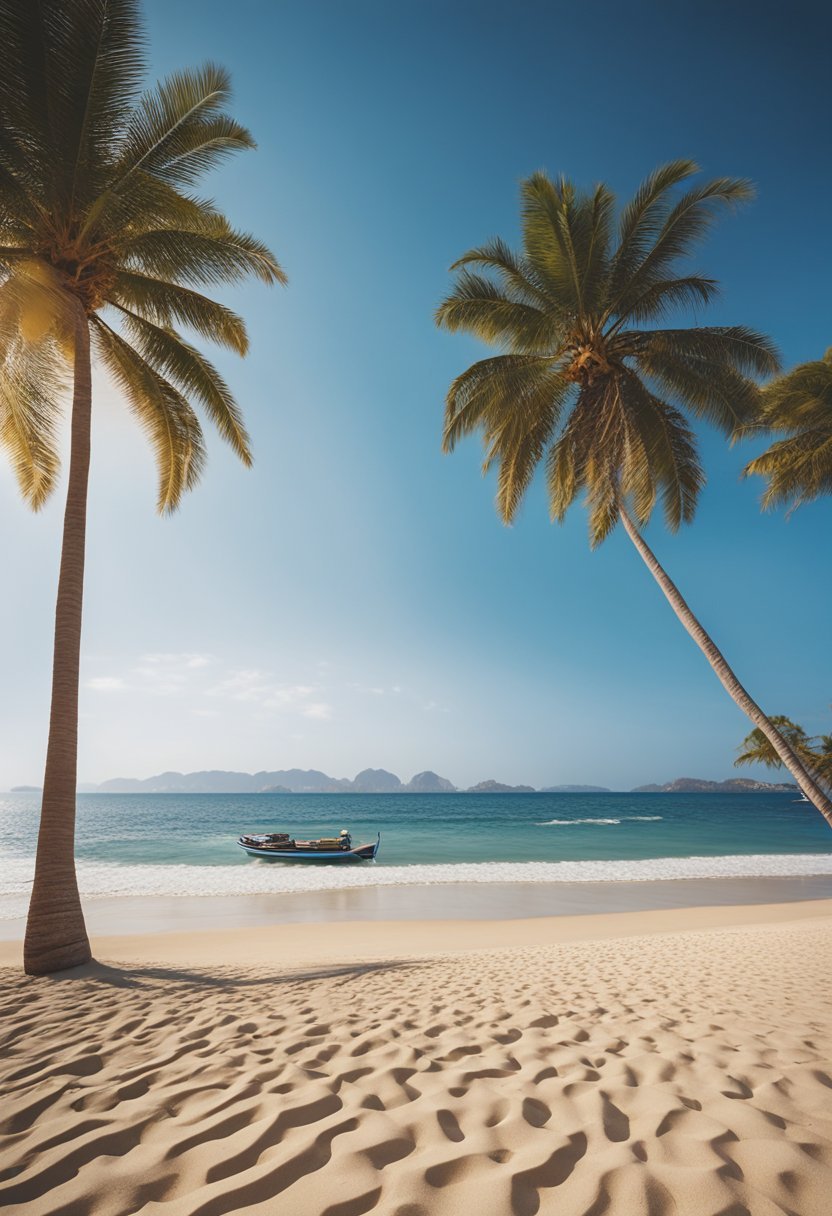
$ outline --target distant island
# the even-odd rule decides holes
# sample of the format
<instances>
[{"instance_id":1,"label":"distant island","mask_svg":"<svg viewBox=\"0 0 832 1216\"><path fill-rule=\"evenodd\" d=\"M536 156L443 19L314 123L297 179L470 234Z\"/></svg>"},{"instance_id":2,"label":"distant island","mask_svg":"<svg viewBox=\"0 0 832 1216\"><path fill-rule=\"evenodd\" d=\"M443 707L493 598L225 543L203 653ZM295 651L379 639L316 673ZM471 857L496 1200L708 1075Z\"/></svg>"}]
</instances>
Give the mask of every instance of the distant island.
<instances>
[{"instance_id":1,"label":"distant island","mask_svg":"<svg viewBox=\"0 0 832 1216\"><path fill-rule=\"evenodd\" d=\"M679 778L671 782L661 785L650 784L636 788L631 792L638 793L745 793L768 792L797 792L797 786L793 783L768 783L745 778L737 778L718 782L692 778Z\"/></svg>"},{"instance_id":2,"label":"distant island","mask_svg":"<svg viewBox=\"0 0 832 1216\"><path fill-rule=\"evenodd\" d=\"M489 779L469 788L466 792L471 793L522 793L537 792L533 787L522 785L513 786L500 783L492 779Z\"/></svg>"},{"instance_id":3,"label":"distant island","mask_svg":"<svg viewBox=\"0 0 832 1216\"><path fill-rule=\"evenodd\" d=\"M200 771L185 774L171 771L144 779L130 778L113 778L98 785L88 784L78 785L79 792L96 793L373 793L449 793L457 791L453 783L431 771L418 772L409 782L403 783L398 776L386 770L368 768L358 773L354 779L331 777L321 771L294 769L249 773L219 770Z\"/></svg>"},{"instance_id":4,"label":"distant island","mask_svg":"<svg viewBox=\"0 0 832 1216\"><path fill-rule=\"evenodd\" d=\"M664 784L648 784L629 791L615 791L596 785L566 784L535 788L525 784L511 785L490 778L461 790L448 779L430 770L417 773L406 783L393 773L380 768L366 768L351 779L332 777L319 770L294 769L250 773L220 770L212 770L184 773L169 771L145 779L131 778L114 778L99 784L78 784L79 793L226 793L268 793L272 794L325 793L398 794L475 793L494 794L517 793L611 794L615 792L648 793L795 793L797 786L787 782L774 783L744 778L736 778L720 781L683 777ZM39 792L40 786L21 785L13 788L12 792Z\"/></svg>"}]
</instances>

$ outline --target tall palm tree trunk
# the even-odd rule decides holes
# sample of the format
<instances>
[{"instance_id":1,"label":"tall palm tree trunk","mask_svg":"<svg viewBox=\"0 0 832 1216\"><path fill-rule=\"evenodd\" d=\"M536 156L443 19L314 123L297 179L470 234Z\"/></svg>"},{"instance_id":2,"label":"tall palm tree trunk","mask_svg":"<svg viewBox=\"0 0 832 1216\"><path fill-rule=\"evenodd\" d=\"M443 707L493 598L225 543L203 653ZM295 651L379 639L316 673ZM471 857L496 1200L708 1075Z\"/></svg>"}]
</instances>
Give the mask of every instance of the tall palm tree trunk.
<instances>
[{"instance_id":1,"label":"tall palm tree trunk","mask_svg":"<svg viewBox=\"0 0 832 1216\"><path fill-rule=\"evenodd\" d=\"M28 974L44 974L82 964L92 958L76 879L74 853L77 764L78 700L88 477L90 458L91 401L90 337L88 321L80 306L76 329L70 465L56 608L50 722L34 883L30 903L24 947L24 967Z\"/></svg>"},{"instance_id":2,"label":"tall palm tree trunk","mask_svg":"<svg viewBox=\"0 0 832 1216\"><path fill-rule=\"evenodd\" d=\"M622 506L620 510L620 517L625 530L684 627L700 648L723 686L735 702L769 740L783 764L795 779L799 787L832 827L832 804L780 733L740 683L722 654L698 620L647 544L638 528Z\"/></svg>"}]
</instances>

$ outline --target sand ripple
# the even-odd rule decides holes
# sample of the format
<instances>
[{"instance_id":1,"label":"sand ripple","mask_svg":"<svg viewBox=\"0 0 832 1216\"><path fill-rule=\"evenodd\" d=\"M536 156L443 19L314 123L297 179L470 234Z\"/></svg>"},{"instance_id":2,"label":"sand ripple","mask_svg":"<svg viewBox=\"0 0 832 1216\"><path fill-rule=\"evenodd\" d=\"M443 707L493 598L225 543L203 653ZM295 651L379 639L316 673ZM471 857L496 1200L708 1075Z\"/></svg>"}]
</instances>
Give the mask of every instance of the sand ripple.
<instances>
[{"instance_id":1,"label":"sand ripple","mask_svg":"<svg viewBox=\"0 0 832 1216\"><path fill-rule=\"evenodd\" d=\"M536 1216L819 1216L830 1211L832 1188L832 1014L829 922L811 922L619 939L299 970L219 966L210 972L157 966L91 967L57 980L28 980L6 969L1 999L3 1105L0 1114L0 1206L32 1216L223 1216L234 1213L304 1216Z\"/></svg>"}]
</instances>

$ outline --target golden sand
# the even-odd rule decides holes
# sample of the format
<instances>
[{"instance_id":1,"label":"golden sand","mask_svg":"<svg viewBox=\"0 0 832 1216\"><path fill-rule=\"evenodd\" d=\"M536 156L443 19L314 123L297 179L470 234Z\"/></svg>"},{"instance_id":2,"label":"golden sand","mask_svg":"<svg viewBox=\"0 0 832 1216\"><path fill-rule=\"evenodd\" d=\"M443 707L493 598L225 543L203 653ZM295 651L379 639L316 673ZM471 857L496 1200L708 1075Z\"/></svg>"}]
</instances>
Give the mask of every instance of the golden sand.
<instances>
[{"instance_id":1,"label":"golden sand","mask_svg":"<svg viewBox=\"0 0 832 1216\"><path fill-rule=\"evenodd\" d=\"M0 1207L34 1216L218 1216L241 1212L251 1216L535 1216L827 1216L832 1210L832 908L821 903L491 923L355 924L108 940L96 944L100 963L51 979L27 979L11 964L1 971ZM8 964L18 947L2 947Z\"/></svg>"}]
</instances>

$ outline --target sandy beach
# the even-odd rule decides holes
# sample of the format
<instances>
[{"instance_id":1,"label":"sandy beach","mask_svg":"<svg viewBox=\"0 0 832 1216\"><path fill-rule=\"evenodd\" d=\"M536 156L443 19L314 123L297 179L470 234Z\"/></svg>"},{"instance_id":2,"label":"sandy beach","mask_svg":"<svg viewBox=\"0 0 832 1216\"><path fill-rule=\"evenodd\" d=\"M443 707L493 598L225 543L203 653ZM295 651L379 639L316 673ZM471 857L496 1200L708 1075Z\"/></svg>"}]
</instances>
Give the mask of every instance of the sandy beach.
<instances>
[{"instance_id":1,"label":"sandy beach","mask_svg":"<svg viewBox=\"0 0 832 1216\"><path fill-rule=\"evenodd\" d=\"M49 979L26 979L18 969L19 943L2 943L2 1121L0 1125L0 1205L11 1211L68 1216L218 1216L237 1212L307 1216L439 1216L556 1213L560 1216L822 1216L829 1211L832 1172L832 900L787 904L683 909L523 920L309 924L96 939L96 964Z\"/></svg>"}]
</instances>

